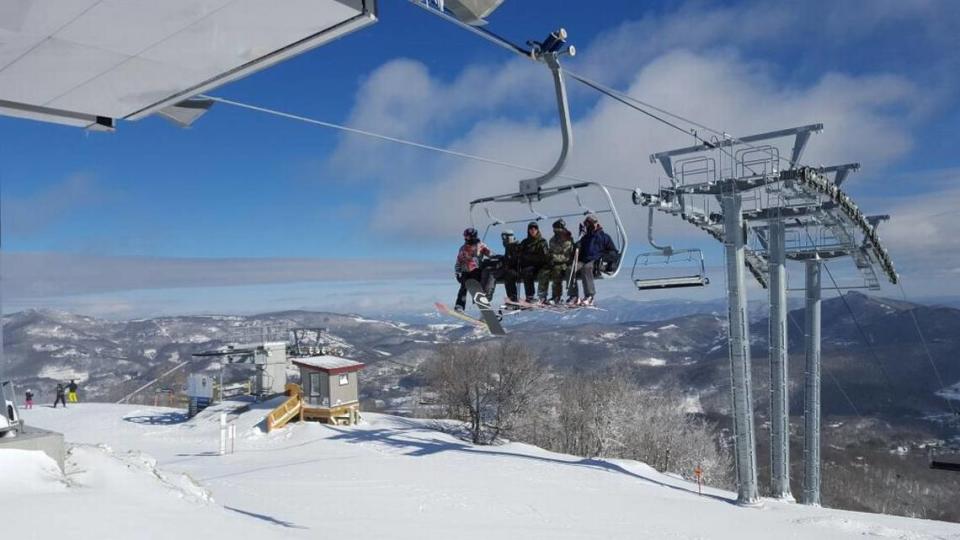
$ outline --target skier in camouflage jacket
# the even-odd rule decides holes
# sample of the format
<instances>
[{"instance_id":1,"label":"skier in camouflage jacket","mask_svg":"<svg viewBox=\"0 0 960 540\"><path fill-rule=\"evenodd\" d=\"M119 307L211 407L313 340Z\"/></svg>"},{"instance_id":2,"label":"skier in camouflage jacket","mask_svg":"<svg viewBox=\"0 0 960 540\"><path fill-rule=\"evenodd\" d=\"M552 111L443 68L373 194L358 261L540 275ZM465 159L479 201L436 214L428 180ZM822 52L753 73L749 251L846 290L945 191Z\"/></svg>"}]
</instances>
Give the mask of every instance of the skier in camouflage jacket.
<instances>
[{"instance_id":1,"label":"skier in camouflage jacket","mask_svg":"<svg viewBox=\"0 0 960 540\"><path fill-rule=\"evenodd\" d=\"M546 303L549 283L553 283L553 293L550 300L554 303L562 302L563 283L568 276L574 252L574 244L571 232L566 229L565 222L561 219L552 224L554 233L548 245L550 259L548 264L541 269L538 274L538 296L541 303Z\"/></svg>"}]
</instances>

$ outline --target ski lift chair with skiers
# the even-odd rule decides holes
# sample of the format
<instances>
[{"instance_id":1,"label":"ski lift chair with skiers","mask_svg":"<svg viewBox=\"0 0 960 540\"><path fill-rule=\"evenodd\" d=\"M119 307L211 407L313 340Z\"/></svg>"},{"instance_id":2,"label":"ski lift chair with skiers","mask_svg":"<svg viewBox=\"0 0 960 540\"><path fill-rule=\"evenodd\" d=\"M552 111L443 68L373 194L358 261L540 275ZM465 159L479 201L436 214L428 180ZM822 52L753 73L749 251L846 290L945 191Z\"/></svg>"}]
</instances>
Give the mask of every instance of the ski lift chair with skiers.
<instances>
[{"instance_id":1,"label":"ski lift chair with skiers","mask_svg":"<svg viewBox=\"0 0 960 540\"><path fill-rule=\"evenodd\" d=\"M548 224L557 219L582 219L591 214L601 217L606 216L613 220L612 238L616 247L616 254L611 254L602 260L596 278L614 278L620 271L622 257L627 248L627 234L608 189L598 182L583 182L560 186L545 186L560 174L564 167L572 144L572 130L564 76L559 60L562 55L575 55L575 48L566 44L567 33L563 28L549 34L543 42L527 42L532 47L531 56L546 65L552 73L561 128L562 144L560 155L552 168L540 176L519 181L519 192L479 198L469 202L471 223L478 228L483 228L483 238L486 239L491 230L515 227L531 221ZM558 202L556 206L570 208L564 204L559 204L561 199L571 199L575 200L575 209L546 213L539 212L536 205L546 199ZM494 212L493 207L522 209L522 213L514 212L512 216L500 218L500 212ZM598 208L585 205L585 197L589 192L597 200ZM476 214L480 208L483 212L481 220Z\"/></svg>"}]
</instances>

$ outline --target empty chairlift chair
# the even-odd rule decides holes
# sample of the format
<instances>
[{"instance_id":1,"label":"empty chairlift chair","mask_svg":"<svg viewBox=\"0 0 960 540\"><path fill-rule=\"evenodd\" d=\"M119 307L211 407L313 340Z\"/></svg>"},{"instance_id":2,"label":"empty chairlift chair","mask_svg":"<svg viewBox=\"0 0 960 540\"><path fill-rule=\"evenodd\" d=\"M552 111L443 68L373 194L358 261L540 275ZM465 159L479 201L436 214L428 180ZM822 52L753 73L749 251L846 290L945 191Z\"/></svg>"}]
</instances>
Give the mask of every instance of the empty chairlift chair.
<instances>
[{"instance_id":1,"label":"empty chairlift chair","mask_svg":"<svg viewBox=\"0 0 960 540\"><path fill-rule=\"evenodd\" d=\"M656 244L653 237L653 208L649 208L648 223L648 239L654 251L640 253L635 257L631 278L638 290L651 290L696 287L702 287L709 284L709 279L706 275L702 251L698 249L676 249L669 245L663 246Z\"/></svg>"},{"instance_id":2,"label":"empty chairlift chair","mask_svg":"<svg viewBox=\"0 0 960 540\"><path fill-rule=\"evenodd\" d=\"M960 453L935 452L930 454L929 465L931 469L958 472L960 472Z\"/></svg>"}]
</instances>

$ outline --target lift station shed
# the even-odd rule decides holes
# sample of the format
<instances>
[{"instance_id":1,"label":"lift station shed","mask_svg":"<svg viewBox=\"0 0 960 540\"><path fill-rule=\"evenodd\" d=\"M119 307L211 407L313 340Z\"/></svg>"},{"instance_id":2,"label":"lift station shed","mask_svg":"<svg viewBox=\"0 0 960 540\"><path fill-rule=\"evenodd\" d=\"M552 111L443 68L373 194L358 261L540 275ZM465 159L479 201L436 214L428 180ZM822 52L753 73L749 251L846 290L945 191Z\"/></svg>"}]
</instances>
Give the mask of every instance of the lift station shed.
<instances>
[{"instance_id":1,"label":"lift station shed","mask_svg":"<svg viewBox=\"0 0 960 540\"><path fill-rule=\"evenodd\" d=\"M359 420L358 373L365 365L361 362L328 355L297 357L291 360L300 370L302 393L302 401L301 420L319 420L324 422L354 424Z\"/></svg>"}]
</instances>

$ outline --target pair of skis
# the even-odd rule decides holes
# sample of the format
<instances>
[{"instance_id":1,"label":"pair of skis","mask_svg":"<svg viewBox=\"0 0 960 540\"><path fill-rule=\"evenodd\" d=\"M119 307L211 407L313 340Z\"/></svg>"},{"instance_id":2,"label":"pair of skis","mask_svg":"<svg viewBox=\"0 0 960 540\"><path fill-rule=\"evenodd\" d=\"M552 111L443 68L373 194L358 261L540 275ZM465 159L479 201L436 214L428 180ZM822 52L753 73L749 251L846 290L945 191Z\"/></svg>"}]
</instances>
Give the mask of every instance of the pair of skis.
<instances>
[{"instance_id":1,"label":"pair of skis","mask_svg":"<svg viewBox=\"0 0 960 540\"><path fill-rule=\"evenodd\" d=\"M460 319L475 326L488 329L491 334L502 336L507 334L501 323L502 313L491 306L490 301L482 290L480 283L475 280L466 280L465 285L473 301L480 310L481 318L477 318L455 310L451 310L445 305L439 302L434 303L439 313ZM592 305L568 304L550 304L532 303L524 301L508 301L503 306L514 309L507 313L517 313L535 310L557 313L565 313L583 309L604 310Z\"/></svg>"},{"instance_id":2,"label":"pair of skis","mask_svg":"<svg viewBox=\"0 0 960 540\"><path fill-rule=\"evenodd\" d=\"M546 311L556 313L565 313L582 309L589 309L603 311L602 308L592 305L575 304L565 303L554 303L550 304L542 303L534 303L523 301L511 301L509 300L505 302L506 307L511 307L518 310L524 311L535 310Z\"/></svg>"}]
</instances>

